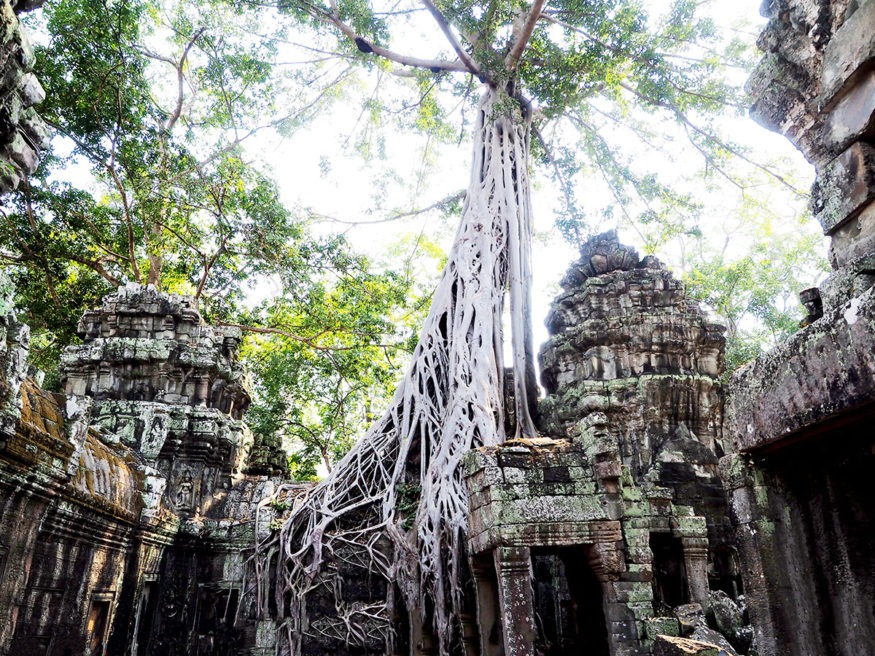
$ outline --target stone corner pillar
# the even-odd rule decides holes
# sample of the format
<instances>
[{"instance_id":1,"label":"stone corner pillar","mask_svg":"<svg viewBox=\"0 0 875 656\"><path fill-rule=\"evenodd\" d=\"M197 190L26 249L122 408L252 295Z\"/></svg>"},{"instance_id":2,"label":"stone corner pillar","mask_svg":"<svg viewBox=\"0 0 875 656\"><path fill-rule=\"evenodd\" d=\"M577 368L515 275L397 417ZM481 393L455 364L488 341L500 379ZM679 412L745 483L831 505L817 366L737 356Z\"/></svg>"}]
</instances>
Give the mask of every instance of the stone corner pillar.
<instances>
[{"instance_id":1,"label":"stone corner pillar","mask_svg":"<svg viewBox=\"0 0 875 656\"><path fill-rule=\"evenodd\" d=\"M532 588L531 583L532 575L530 550L526 547L499 547L494 550L494 559L498 585L498 592L505 648L505 656L532 656L534 652L535 630Z\"/></svg>"}]
</instances>

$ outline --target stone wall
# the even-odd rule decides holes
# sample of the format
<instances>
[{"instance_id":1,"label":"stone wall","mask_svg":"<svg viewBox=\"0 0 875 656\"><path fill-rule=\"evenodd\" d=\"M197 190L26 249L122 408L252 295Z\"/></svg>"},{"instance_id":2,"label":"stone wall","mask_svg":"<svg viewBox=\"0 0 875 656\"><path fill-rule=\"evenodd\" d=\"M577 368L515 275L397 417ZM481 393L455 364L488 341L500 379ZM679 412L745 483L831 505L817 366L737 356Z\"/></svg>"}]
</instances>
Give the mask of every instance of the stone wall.
<instances>
[{"instance_id":1,"label":"stone wall","mask_svg":"<svg viewBox=\"0 0 875 656\"><path fill-rule=\"evenodd\" d=\"M640 258L633 249L620 245L614 232L595 237L581 247L581 255L562 282L563 290L552 306L547 322L552 335L540 351L542 379L547 395L540 407L546 429L556 435L573 435L576 423L595 410L607 414L611 433L618 445L621 461L636 482L649 481L671 489L674 500L697 509L695 513L708 518L710 540L715 544L731 541L731 528L725 513L724 493L717 472L718 457L723 455L723 393L719 378L723 371L724 327L711 321L693 300L686 298L683 286L655 257Z\"/></svg>"},{"instance_id":2,"label":"stone wall","mask_svg":"<svg viewBox=\"0 0 875 656\"><path fill-rule=\"evenodd\" d=\"M749 84L755 99L753 113L762 123L786 135L816 167L817 177L813 191L813 212L831 241L830 261L834 271L818 290L805 290L810 313L801 332L739 372L731 381L726 426L727 444L734 453L720 463L730 493L732 516L737 526L744 579L759 655L849 654L868 653L875 642L875 619L871 604L875 587L875 506L866 484L875 470L875 440L867 427L875 413L875 201L875 1L782 0L763 4L769 23L759 42L766 54Z\"/></svg>"},{"instance_id":3,"label":"stone wall","mask_svg":"<svg viewBox=\"0 0 875 656\"><path fill-rule=\"evenodd\" d=\"M164 501L180 515L191 515L218 489L228 487L231 475L239 472L252 439L241 419L249 404L242 371L235 359L241 336L239 328L215 329L203 323L192 298L161 294L152 288L131 284L104 298L100 309L86 312L77 326L83 344L68 347L62 355L61 372L65 394L70 404L89 405L90 423L101 429L107 440L124 444L142 456L148 466L169 482Z\"/></svg>"},{"instance_id":4,"label":"stone wall","mask_svg":"<svg viewBox=\"0 0 875 656\"><path fill-rule=\"evenodd\" d=\"M40 152L49 146L50 134L46 125L36 112L35 106L44 100L45 92L33 73L34 55L27 33L21 26L17 13L32 9L42 2L11 2L7 0L0 0L0 193L15 189L23 179L36 170Z\"/></svg>"},{"instance_id":5,"label":"stone wall","mask_svg":"<svg viewBox=\"0 0 875 656\"><path fill-rule=\"evenodd\" d=\"M129 285L106 297L100 309L87 312L78 326L82 342L63 353L64 394L47 393L26 375L28 332L12 313L8 284L0 284L0 388L0 573L8 583L0 587L0 654L213 654L268 653L273 635L251 617L251 596L243 586L243 563L258 537L269 536L277 511L265 503L276 494L278 479L244 474L251 438L241 419L250 400L236 355L240 331L213 329L203 323L192 299L159 293L154 288Z\"/></svg>"}]
</instances>

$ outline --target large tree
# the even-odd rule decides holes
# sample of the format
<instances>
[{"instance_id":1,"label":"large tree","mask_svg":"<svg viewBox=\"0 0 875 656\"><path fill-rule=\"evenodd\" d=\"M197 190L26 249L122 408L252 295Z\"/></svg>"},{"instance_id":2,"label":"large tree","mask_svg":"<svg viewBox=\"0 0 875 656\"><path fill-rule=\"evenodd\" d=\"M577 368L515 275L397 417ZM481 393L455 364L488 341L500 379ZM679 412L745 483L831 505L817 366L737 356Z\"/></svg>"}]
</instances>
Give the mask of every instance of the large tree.
<instances>
[{"instance_id":1,"label":"large tree","mask_svg":"<svg viewBox=\"0 0 875 656\"><path fill-rule=\"evenodd\" d=\"M468 449L537 434L532 412L536 396L529 319L531 220L530 158L533 133L539 160L551 170L565 190L565 227L571 232L581 227L569 175L587 162L607 179L621 209L629 211L628 195L637 196L644 218L670 225L674 209L690 206L688 199L654 174L643 173L613 152L606 135L593 128L600 116L619 123L630 122L630 107L665 114L711 164L719 168L722 156L744 153L714 130L708 117L738 103L738 94L719 80L721 63L705 51L714 26L695 17L696 2L675 1L663 18L649 17L640 4L625 0L512 2L508 1L395 3L388 6L356 1L330 0L326 3L291 0L279 5L298 22L337 36L340 51L419 82L420 106L434 108L427 102L440 85L465 95L476 82L481 88L474 129L472 168L458 230L410 366L389 410L319 486L297 505L275 544L280 554L278 600L294 654L305 640L326 637L364 645L377 630L391 644L393 603L403 604L414 628L435 634L442 654L458 649L463 601L467 504L459 463ZM344 603L344 570L359 567L386 584L387 597L366 606ZM429 15L448 52L412 53L404 31L413 15ZM504 407L503 324L506 297L509 301L515 408ZM334 599L336 607L315 622L308 604L321 595ZM508 413L516 419L509 435L504 430ZM568 144L572 132L580 143ZM636 131L648 143L647 131Z\"/></svg>"}]
</instances>

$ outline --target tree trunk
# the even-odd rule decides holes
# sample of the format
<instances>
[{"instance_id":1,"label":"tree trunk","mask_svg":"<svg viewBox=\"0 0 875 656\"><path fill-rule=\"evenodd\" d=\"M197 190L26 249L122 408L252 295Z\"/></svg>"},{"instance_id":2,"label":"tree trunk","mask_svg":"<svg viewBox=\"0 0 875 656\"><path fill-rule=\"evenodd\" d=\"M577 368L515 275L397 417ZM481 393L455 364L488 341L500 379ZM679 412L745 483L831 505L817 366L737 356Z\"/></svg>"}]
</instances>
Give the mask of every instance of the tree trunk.
<instances>
[{"instance_id":1,"label":"tree trunk","mask_svg":"<svg viewBox=\"0 0 875 656\"><path fill-rule=\"evenodd\" d=\"M149 254L149 269L147 279L147 284L153 285L160 290L161 287L161 278L163 262L163 257L159 255L153 255Z\"/></svg>"},{"instance_id":2,"label":"tree trunk","mask_svg":"<svg viewBox=\"0 0 875 656\"><path fill-rule=\"evenodd\" d=\"M504 442L502 311L506 292L510 286L518 434L534 435L526 381L534 379L531 340L528 326L530 215L528 167L529 125L518 104L506 95L489 88L481 99L474 148L472 177L459 228L408 373L400 385L389 410L293 512L279 536L283 563L278 570L277 607L288 609L284 632L290 637L292 654L299 653L301 641L332 637L363 645L379 631L388 646L393 640L392 606L396 584L411 618L427 614L443 655L459 638L468 505L459 462L469 449ZM387 586L388 600L368 605L352 603L342 592L351 568L360 568L372 580L382 580ZM306 605L321 593L334 601L338 617L314 622Z\"/></svg>"}]
</instances>

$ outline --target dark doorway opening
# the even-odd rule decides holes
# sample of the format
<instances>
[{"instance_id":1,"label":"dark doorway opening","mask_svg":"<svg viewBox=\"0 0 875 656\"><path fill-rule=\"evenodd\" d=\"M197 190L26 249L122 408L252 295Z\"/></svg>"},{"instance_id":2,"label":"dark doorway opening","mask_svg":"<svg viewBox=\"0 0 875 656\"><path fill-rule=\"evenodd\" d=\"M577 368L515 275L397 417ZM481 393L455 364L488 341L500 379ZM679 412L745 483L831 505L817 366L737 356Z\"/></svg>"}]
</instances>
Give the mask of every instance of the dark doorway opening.
<instances>
[{"instance_id":1,"label":"dark doorway opening","mask_svg":"<svg viewBox=\"0 0 875 656\"><path fill-rule=\"evenodd\" d=\"M92 600L87 621L87 629L89 653L93 656L103 656L105 647L110 605L110 601L106 600Z\"/></svg>"},{"instance_id":2,"label":"dark doorway opening","mask_svg":"<svg viewBox=\"0 0 875 656\"><path fill-rule=\"evenodd\" d=\"M503 635L497 577L492 552L478 555L472 559L473 573L475 579L477 598L476 602L480 640L480 649L482 656L500 656L504 655L503 644Z\"/></svg>"},{"instance_id":3,"label":"dark doorway opening","mask_svg":"<svg viewBox=\"0 0 875 656\"><path fill-rule=\"evenodd\" d=\"M663 604L671 608L684 604L689 603L689 597L686 570L683 555L683 547L679 538L674 537L668 533L651 533L649 542L653 557L653 582L654 604Z\"/></svg>"},{"instance_id":4,"label":"dark doorway opening","mask_svg":"<svg viewBox=\"0 0 875 656\"><path fill-rule=\"evenodd\" d=\"M218 589L211 586L202 586L199 591L196 625L197 629L197 654L220 656L237 653L238 634L235 630L235 622L239 600L239 591L235 589Z\"/></svg>"},{"instance_id":5,"label":"dark doorway opening","mask_svg":"<svg viewBox=\"0 0 875 656\"><path fill-rule=\"evenodd\" d=\"M153 581L149 581L144 583L141 595L136 622L136 648L135 653L140 656L147 654L148 646L152 632L157 605L158 596L157 591L157 584Z\"/></svg>"},{"instance_id":6,"label":"dark doorway opening","mask_svg":"<svg viewBox=\"0 0 875 656\"><path fill-rule=\"evenodd\" d=\"M711 565L709 573L709 587L713 590L721 590L727 593L731 598L736 599L744 593L740 567L737 552L732 547L716 547L711 554Z\"/></svg>"},{"instance_id":7,"label":"dark doorway opening","mask_svg":"<svg viewBox=\"0 0 875 656\"><path fill-rule=\"evenodd\" d=\"M394 656L400 656L411 653L410 628L410 620L405 601L401 590L398 585L394 585L394 615L393 619L394 641Z\"/></svg>"},{"instance_id":8,"label":"dark doorway opening","mask_svg":"<svg viewBox=\"0 0 875 656\"><path fill-rule=\"evenodd\" d=\"M608 656L609 652L607 630L604 613L602 587L589 565L586 550L580 547L563 548L532 548L533 596L536 626L536 654L546 656L576 656L581 653L590 656Z\"/></svg>"}]
</instances>

